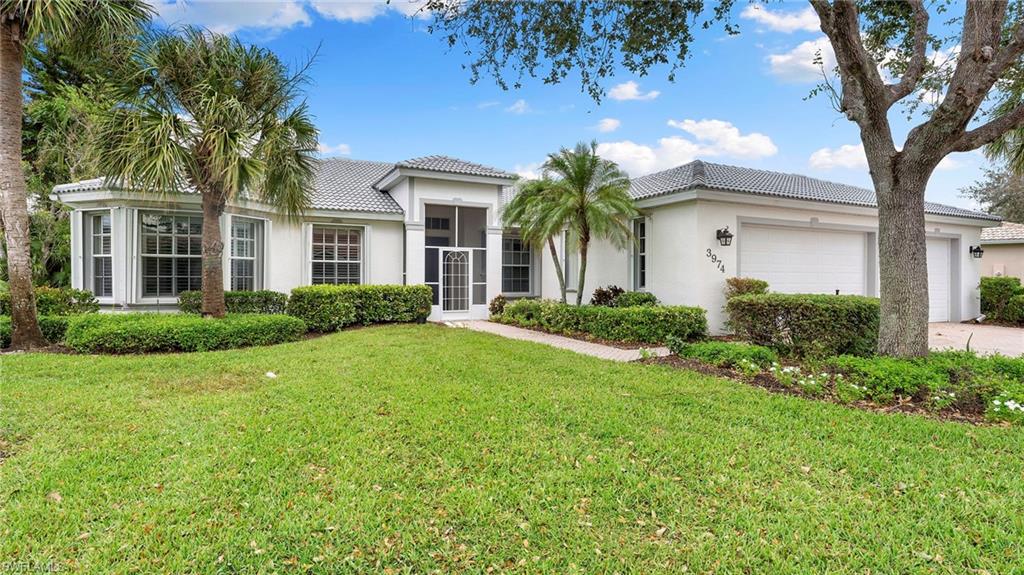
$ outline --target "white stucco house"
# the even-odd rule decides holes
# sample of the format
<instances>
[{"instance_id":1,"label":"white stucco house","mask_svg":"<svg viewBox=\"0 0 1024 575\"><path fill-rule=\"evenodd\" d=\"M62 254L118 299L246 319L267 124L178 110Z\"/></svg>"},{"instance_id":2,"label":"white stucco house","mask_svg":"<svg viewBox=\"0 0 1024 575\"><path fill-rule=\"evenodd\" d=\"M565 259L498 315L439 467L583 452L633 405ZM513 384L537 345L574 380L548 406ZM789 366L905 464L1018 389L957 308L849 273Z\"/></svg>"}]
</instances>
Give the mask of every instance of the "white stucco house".
<instances>
[{"instance_id":1,"label":"white stucco house","mask_svg":"<svg viewBox=\"0 0 1024 575\"><path fill-rule=\"evenodd\" d=\"M225 239L225 285L230 289L268 289L286 292L297 286L322 283L427 284L435 290L432 320L487 318L487 304L495 295L559 297L556 275L548 250L532 249L500 225L503 202L511 196L515 174L446 156L430 156L394 163L331 159L320 160L311 210L293 222L257 202L241 199L229 206L221 224ZM623 251L601 241L591 246L585 302L594 288L610 284L653 293L665 303L705 307L713 331L723 330L724 280L735 275L766 279L774 291L878 295L877 212L872 190L794 175L696 161L633 180L631 191L643 216L633 222L637 246ZM197 194L153 196L113 189L98 179L56 186L53 195L73 208L73 286L93 291L106 307L146 309L175 306L178 291L199 288L201 212ZM969 253L985 227L999 225L997 216L929 202L926 208L931 321L958 321L978 315L979 264ZM565 252L565 237L557 241L570 286L575 284L579 254Z\"/></svg>"}]
</instances>

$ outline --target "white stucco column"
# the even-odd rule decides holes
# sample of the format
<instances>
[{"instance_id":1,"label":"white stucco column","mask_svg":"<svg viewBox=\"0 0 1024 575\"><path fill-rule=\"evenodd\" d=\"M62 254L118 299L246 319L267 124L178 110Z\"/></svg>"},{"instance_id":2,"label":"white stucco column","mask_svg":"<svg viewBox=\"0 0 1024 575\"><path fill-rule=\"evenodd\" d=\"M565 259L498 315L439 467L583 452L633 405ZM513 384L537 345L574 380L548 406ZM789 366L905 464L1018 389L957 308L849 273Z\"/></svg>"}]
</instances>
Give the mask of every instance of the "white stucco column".
<instances>
[{"instance_id":1,"label":"white stucco column","mask_svg":"<svg viewBox=\"0 0 1024 575\"><path fill-rule=\"evenodd\" d=\"M487 256L486 264L487 270L487 304L502 291L502 237L503 231L501 227L493 227L488 227L486 240Z\"/></svg>"},{"instance_id":2,"label":"white stucco column","mask_svg":"<svg viewBox=\"0 0 1024 575\"><path fill-rule=\"evenodd\" d=\"M423 284L425 280L424 257L425 236L423 223L405 223L405 285L414 285Z\"/></svg>"}]
</instances>

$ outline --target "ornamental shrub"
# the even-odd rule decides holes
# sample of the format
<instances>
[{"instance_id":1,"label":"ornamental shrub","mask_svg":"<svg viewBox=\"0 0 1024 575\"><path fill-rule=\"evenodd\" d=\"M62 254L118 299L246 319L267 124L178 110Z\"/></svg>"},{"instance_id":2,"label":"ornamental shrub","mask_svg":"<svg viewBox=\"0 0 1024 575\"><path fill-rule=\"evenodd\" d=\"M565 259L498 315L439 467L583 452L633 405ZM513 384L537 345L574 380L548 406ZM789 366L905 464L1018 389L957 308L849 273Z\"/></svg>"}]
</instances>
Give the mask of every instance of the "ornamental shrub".
<instances>
[{"instance_id":1,"label":"ornamental shrub","mask_svg":"<svg viewBox=\"0 0 1024 575\"><path fill-rule=\"evenodd\" d=\"M40 328L45 339L52 344L57 344L63 341L68 322L68 316L39 316L38 320ZM11 318L7 316L0 316L0 348L10 347L13 328Z\"/></svg>"},{"instance_id":2,"label":"ornamental shrub","mask_svg":"<svg viewBox=\"0 0 1024 575\"><path fill-rule=\"evenodd\" d=\"M676 306L649 306L631 307L577 306L545 300L518 300L507 305L500 319L503 323L529 328L534 327L554 333L570 335L587 335L595 338L626 343L663 343L674 337L681 340L694 340L706 337L707 323L704 310L696 307Z\"/></svg>"},{"instance_id":3,"label":"ornamental shrub","mask_svg":"<svg viewBox=\"0 0 1024 575\"><path fill-rule=\"evenodd\" d=\"M599 287L594 290L590 301L590 305L612 307L617 299L626 291L622 288L615 285L610 285L606 287Z\"/></svg>"},{"instance_id":4,"label":"ornamental shrub","mask_svg":"<svg viewBox=\"0 0 1024 575\"><path fill-rule=\"evenodd\" d=\"M764 294L735 296L727 301L726 308L729 324L741 338L755 344L771 347L782 354L803 357L824 357L847 354L861 356L873 355L877 346L879 318L879 300L873 297L809 294Z\"/></svg>"},{"instance_id":5,"label":"ornamental shrub","mask_svg":"<svg viewBox=\"0 0 1024 575\"><path fill-rule=\"evenodd\" d=\"M761 368L767 368L779 359L775 351L767 347L738 342L713 341L691 342L670 338L667 343L671 352L681 357L696 359L709 364L721 367L735 367L745 363L755 365Z\"/></svg>"},{"instance_id":6,"label":"ornamental shrub","mask_svg":"<svg viewBox=\"0 0 1024 575\"><path fill-rule=\"evenodd\" d=\"M888 403L894 400L896 396L910 397L919 396L923 391L944 389L948 381L938 370L926 364L904 359L878 356L869 358L852 356L840 356L828 360L828 365L845 376L848 382L865 388L865 396L881 403Z\"/></svg>"},{"instance_id":7,"label":"ornamental shrub","mask_svg":"<svg viewBox=\"0 0 1024 575\"><path fill-rule=\"evenodd\" d=\"M86 313L96 313L99 309L99 304L92 292L70 288L60 288L40 286L35 288L37 315L42 316L65 316ZM0 295L0 316L11 316L11 304L9 291L2 291Z\"/></svg>"},{"instance_id":8,"label":"ornamental shrub","mask_svg":"<svg viewBox=\"0 0 1024 575\"><path fill-rule=\"evenodd\" d=\"M489 312L492 317L500 316L503 313L504 309L508 302L507 298L504 295L500 294L493 298L489 305Z\"/></svg>"},{"instance_id":9,"label":"ornamental shrub","mask_svg":"<svg viewBox=\"0 0 1024 575\"><path fill-rule=\"evenodd\" d=\"M285 314L288 300L287 294L268 290L258 291L228 291L224 292L227 313ZM179 297L179 310L184 313L200 314L202 309L202 292L198 290L180 292Z\"/></svg>"},{"instance_id":10,"label":"ornamental shrub","mask_svg":"<svg viewBox=\"0 0 1024 575\"><path fill-rule=\"evenodd\" d=\"M1004 319L1009 322L1024 323L1024 294L1020 294L1014 296L1009 299L1003 312Z\"/></svg>"},{"instance_id":11,"label":"ornamental shrub","mask_svg":"<svg viewBox=\"0 0 1024 575\"><path fill-rule=\"evenodd\" d=\"M981 312L986 315L998 320L1014 321L1004 316L1007 311L1007 307L1014 296L1024 294L1024 290L1018 277L982 277L979 286L981 301Z\"/></svg>"},{"instance_id":12,"label":"ornamental shrub","mask_svg":"<svg viewBox=\"0 0 1024 575\"><path fill-rule=\"evenodd\" d=\"M349 325L358 324L367 325L379 323L424 321L430 314L432 302L432 290L426 285L403 286L399 285L317 285L296 288L292 290L287 309L288 314L304 320L311 331L322 332L336 331Z\"/></svg>"},{"instance_id":13,"label":"ornamental shrub","mask_svg":"<svg viewBox=\"0 0 1024 575\"><path fill-rule=\"evenodd\" d=\"M610 304L614 307L620 307L655 306L659 304L658 300L653 294L645 292L623 292Z\"/></svg>"},{"instance_id":14,"label":"ornamental shrub","mask_svg":"<svg viewBox=\"0 0 1024 575\"><path fill-rule=\"evenodd\" d=\"M132 354L137 353L204 351L268 345L299 340L306 331L306 324L300 319L284 315L237 314L220 319L204 318L190 314L121 313L85 315L70 318L65 337L65 344L75 350L84 353Z\"/></svg>"},{"instance_id":15,"label":"ornamental shrub","mask_svg":"<svg viewBox=\"0 0 1024 575\"><path fill-rule=\"evenodd\" d=\"M727 300L740 295L763 295L768 293L769 285L767 281L751 278L733 277L726 279L725 296Z\"/></svg>"}]
</instances>

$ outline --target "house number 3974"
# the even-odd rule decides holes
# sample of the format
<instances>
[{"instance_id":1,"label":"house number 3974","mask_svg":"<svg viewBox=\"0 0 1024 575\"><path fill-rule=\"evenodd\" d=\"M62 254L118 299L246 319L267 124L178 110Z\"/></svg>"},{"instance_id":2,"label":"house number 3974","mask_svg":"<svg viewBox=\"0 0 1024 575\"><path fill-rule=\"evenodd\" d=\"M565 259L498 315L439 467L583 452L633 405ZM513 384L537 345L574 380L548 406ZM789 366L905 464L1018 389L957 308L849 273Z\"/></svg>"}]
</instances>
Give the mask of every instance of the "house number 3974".
<instances>
[{"instance_id":1,"label":"house number 3974","mask_svg":"<svg viewBox=\"0 0 1024 575\"><path fill-rule=\"evenodd\" d=\"M706 255L719 271L724 274L725 270L724 262L716 255L718 254L713 253L712 249L708 248L706 251Z\"/></svg>"}]
</instances>

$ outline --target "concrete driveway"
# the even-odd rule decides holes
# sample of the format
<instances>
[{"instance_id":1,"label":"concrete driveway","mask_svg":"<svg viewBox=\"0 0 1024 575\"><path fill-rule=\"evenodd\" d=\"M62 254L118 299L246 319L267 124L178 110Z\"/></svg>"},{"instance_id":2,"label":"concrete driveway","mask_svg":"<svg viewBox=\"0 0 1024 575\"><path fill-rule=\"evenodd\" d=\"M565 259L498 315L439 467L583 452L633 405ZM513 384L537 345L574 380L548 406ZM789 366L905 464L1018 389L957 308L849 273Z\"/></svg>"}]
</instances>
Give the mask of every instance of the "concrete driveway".
<instances>
[{"instance_id":1,"label":"concrete driveway","mask_svg":"<svg viewBox=\"0 0 1024 575\"><path fill-rule=\"evenodd\" d=\"M998 353L1014 357L1024 355L1024 328L1003 327L999 326L956 323L930 323L929 328L929 345L934 350L952 349L965 350L970 338L970 349L983 354Z\"/></svg>"}]
</instances>

